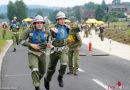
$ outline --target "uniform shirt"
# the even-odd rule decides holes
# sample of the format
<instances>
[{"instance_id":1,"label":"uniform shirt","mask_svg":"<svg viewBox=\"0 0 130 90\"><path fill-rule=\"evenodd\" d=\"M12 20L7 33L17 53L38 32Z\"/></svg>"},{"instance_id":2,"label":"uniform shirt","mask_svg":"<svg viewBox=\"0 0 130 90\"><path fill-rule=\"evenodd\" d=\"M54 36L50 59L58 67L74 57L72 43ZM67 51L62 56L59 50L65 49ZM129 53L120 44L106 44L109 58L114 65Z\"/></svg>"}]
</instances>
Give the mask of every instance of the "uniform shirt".
<instances>
[{"instance_id":1,"label":"uniform shirt","mask_svg":"<svg viewBox=\"0 0 130 90\"><path fill-rule=\"evenodd\" d=\"M64 37L61 39L56 38L59 37L58 34L60 35L58 31L58 33L56 33L52 31L51 30L51 34L53 38L53 40L52 45L56 47L61 47L67 45L67 39L69 32L69 28L65 25L62 26L57 24L57 25L54 26L58 29L59 27L63 27L66 31L64 33L68 35ZM62 36L62 35L61 34L61 36Z\"/></svg>"},{"instance_id":2,"label":"uniform shirt","mask_svg":"<svg viewBox=\"0 0 130 90\"><path fill-rule=\"evenodd\" d=\"M101 34L102 33L104 32L104 27L100 27L99 29Z\"/></svg>"},{"instance_id":3,"label":"uniform shirt","mask_svg":"<svg viewBox=\"0 0 130 90\"><path fill-rule=\"evenodd\" d=\"M72 31L71 29L69 36L68 37L68 45L70 49L76 49L76 48L81 46L82 45L82 41L80 35L79 34L79 30L78 29L80 28L76 27L72 27ZM72 41L71 42L71 40L72 40Z\"/></svg>"},{"instance_id":4,"label":"uniform shirt","mask_svg":"<svg viewBox=\"0 0 130 90\"><path fill-rule=\"evenodd\" d=\"M44 36L43 36L45 40L42 42L38 43L33 41L34 40L37 38L39 39L42 37L40 36L34 35L33 31L34 33L34 29L32 28L29 29L24 31L20 36L20 41L23 46L27 46L29 50L33 51L34 52L38 52L45 51L45 50L47 47L47 38L50 34L49 31L45 31L41 30L44 34ZM36 50L31 47L30 44L36 44L42 47L41 48L40 50ZM35 37L34 38L34 36L35 36ZM32 39L33 38L35 39ZM28 39L28 40L27 41L27 39Z\"/></svg>"},{"instance_id":5,"label":"uniform shirt","mask_svg":"<svg viewBox=\"0 0 130 90\"><path fill-rule=\"evenodd\" d=\"M12 32L18 32L19 30L19 22L15 21L17 22L12 22L11 25Z\"/></svg>"}]
</instances>

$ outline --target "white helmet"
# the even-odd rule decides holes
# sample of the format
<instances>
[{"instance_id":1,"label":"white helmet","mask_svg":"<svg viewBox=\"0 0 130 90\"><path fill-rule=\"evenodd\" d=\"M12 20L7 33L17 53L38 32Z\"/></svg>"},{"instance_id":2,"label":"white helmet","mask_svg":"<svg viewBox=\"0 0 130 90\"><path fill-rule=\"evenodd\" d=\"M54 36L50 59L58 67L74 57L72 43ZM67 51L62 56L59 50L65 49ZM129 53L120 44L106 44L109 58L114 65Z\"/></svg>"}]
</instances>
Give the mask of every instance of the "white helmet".
<instances>
[{"instance_id":1,"label":"white helmet","mask_svg":"<svg viewBox=\"0 0 130 90\"><path fill-rule=\"evenodd\" d=\"M17 19L17 17L13 17L13 19Z\"/></svg>"},{"instance_id":2,"label":"white helmet","mask_svg":"<svg viewBox=\"0 0 130 90\"><path fill-rule=\"evenodd\" d=\"M43 17L39 15L38 15L33 19L33 23L40 22L46 23L45 22L45 21Z\"/></svg>"},{"instance_id":3,"label":"white helmet","mask_svg":"<svg viewBox=\"0 0 130 90\"><path fill-rule=\"evenodd\" d=\"M66 19L66 17L65 13L64 13L61 11L59 11L56 16L56 19L62 18Z\"/></svg>"}]
</instances>

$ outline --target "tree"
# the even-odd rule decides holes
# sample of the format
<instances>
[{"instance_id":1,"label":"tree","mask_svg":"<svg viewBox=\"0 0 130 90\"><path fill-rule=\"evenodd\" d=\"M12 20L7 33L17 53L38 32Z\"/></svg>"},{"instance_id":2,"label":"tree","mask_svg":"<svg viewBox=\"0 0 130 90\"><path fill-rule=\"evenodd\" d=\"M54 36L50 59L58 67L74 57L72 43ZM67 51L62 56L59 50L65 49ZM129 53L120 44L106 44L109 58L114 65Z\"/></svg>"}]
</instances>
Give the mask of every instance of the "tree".
<instances>
[{"instance_id":1,"label":"tree","mask_svg":"<svg viewBox=\"0 0 130 90\"><path fill-rule=\"evenodd\" d=\"M108 8L106 4L105 0L102 0L101 8L105 11L107 11L107 7Z\"/></svg>"},{"instance_id":2,"label":"tree","mask_svg":"<svg viewBox=\"0 0 130 90\"><path fill-rule=\"evenodd\" d=\"M39 9L38 8L37 15L39 15L43 16L43 12L42 11L44 10Z\"/></svg>"},{"instance_id":3,"label":"tree","mask_svg":"<svg viewBox=\"0 0 130 90\"><path fill-rule=\"evenodd\" d=\"M121 0L113 0L112 3L112 4L119 5L121 2Z\"/></svg>"},{"instance_id":4,"label":"tree","mask_svg":"<svg viewBox=\"0 0 130 90\"><path fill-rule=\"evenodd\" d=\"M23 1L21 0L18 1L18 0L14 3L11 1L9 1L9 3L7 7L7 15L9 19L10 22L15 15L17 17L19 21L21 21L25 18L27 17L27 8Z\"/></svg>"},{"instance_id":5,"label":"tree","mask_svg":"<svg viewBox=\"0 0 130 90\"><path fill-rule=\"evenodd\" d=\"M126 18L126 17L123 12L110 12L112 13L108 13L104 16L103 20L106 21L117 22L118 20L118 18Z\"/></svg>"},{"instance_id":6,"label":"tree","mask_svg":"<svg viewBox=\"0 0 130 90\"><path fill-rule=\"evenodd\" d=\"M9 0L9 4L7 6L7 15L10 22L15 15L16 17L16 5L12 3L14 2L10 1Z\"/></svg>"},{"instance_id":7,"label":"tree","mask_svg":"<svg viewBox=\"0 0 130 90\"><path fill-rule=\"evenodd\" d=\"M2 14L4 13L0 14L0 18L5 19L7 18L6 14Z\"/></svg>"},{"instance_id":8,"label":"tree","mask_svg":"<svg viewBox=\"0 0 130 90\"><path fill-rule=\"evenodd\" d=\"M105 13L103 9L102 9L100 5L99 5L95 12L96 18L98 20L102 20L103 16L104 18Z\"/></svg>"},{"instance_id":9,"label":"tree","mask_svg":"<svg viewBox=\"0 0 130 90\"><path fill-rule=\"evenodd\" d=\"M49 19L53 22L55 23L56 21L56 15L58 12L58 10L56 10L52 12L49 14Z\"/></svg>"},{"instance_id":10,"label":"tree","mask_svg":"<svg viewBox=\"0 0 130 90\"><path fill-rule=\"evenodd\" d=\"M95 11L98 5L93 2L90 2L84 5L85 9L91 11Z\"/></svg>"},{"instance_id":11,"label":"tree","mask_svg":"<svg viewBox=\"0 0 130 90\"><path fill-rule=\"evenodd\" d=\"M16 8L16 14L18 18L19 21L21 21L25 18L27 17L27 8L25 4L22 0L18 1L15 2Z\"/></svg>"},{"instance_id":12,"label":"tree","mask_svg":"<svg viewBox=\"0 0 130 90\"><path fill-rule=\"evenodd\" d=\"M80 6L76 6L72 9L74 10L74 15L78 21L81 21L81 13Z\"/></svg>"}]
</instances>

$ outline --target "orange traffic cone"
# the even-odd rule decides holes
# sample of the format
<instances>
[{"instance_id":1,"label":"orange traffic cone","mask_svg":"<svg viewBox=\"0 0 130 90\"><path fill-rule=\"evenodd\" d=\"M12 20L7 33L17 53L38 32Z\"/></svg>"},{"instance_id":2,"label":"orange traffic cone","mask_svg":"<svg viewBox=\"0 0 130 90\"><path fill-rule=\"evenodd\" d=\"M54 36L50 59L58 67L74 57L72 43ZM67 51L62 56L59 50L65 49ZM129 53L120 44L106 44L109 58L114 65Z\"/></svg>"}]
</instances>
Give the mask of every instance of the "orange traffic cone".
<instances>
[{"instance_id":1,"label":"orange traffic cone","mask_svg":"<svg viewBox=\"0 0 130 90\"><path fill-rule=\"evenodd\" d=\"M117 85L119 90L121 90L123 88L123 84L119 81L118 80Z\"/></svg>"},{"instance_id":2,"label":"orange traffic cone","mask_svg":"<svg viewBox=\"0 0 130 90\"><path fill-rule=\"evenodd\" d=\"M90 40L88 47L89 51L92 51L92 44Z\"/></svg>"}]
</instances>

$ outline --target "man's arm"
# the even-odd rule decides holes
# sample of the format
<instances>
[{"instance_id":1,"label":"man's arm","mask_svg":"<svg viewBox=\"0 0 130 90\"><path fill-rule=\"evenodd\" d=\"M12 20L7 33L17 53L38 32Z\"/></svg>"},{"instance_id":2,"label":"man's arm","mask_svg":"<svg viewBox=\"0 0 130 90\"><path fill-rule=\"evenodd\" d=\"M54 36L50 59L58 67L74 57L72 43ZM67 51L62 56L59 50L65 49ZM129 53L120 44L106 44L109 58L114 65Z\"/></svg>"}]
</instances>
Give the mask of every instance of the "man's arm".
<instances>
[{"instance_id":1,"label":"man's arm","mask_svg":"<svg viewBox=\"0 0 130 90\"><path fill-rule=\"evenodd\" d=\"M19 42L24 46L30 46L30 44L27 40L27 39L29 36L29 34L31 30L25 30L25 31L21 33L20 37L20 41Z\"/></svg>"}]
</instances>

